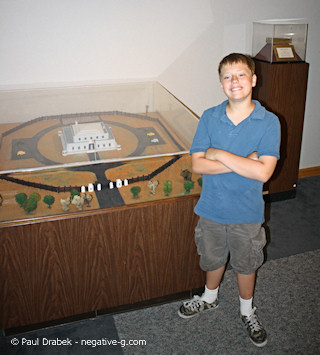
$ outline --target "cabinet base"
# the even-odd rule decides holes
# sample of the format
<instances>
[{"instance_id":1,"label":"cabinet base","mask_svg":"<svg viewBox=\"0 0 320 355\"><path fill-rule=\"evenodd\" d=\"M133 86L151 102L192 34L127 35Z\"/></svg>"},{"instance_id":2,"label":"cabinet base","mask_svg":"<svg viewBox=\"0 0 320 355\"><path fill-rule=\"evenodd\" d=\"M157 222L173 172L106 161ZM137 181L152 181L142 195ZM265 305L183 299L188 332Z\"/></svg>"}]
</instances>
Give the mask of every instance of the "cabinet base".
<instances>
[{"instance_id":1,"label":"cabinet base","mask_svg":"<svg viewBox=\"0 0 320 355\"><path fill-rule=\"evenodd\" d=\"M296 197L296 189L292 190L284 191L281 192L268 194L264 195L264 199L267 203L280 201L285 200L292 199Z\"/></svg>"},{"instance_id":2,"label":"cabinet base","mask_svg":"<svg viewBox=\"0 0 320 355\"><path fill-rule=\"evenodd\" d=\"M203 287L198 289L189 290L174 294L164 296L145 301L139 302L132 304L123 305L86 313L50 321L24 326L10 328L8 329L3 329L4 336L15 336L26 333L47 328L64 325L72 323L95 318L101 316L112 315L120 313L142 309L154 306L158 306L163 304L191 298L195 294L199 294L199 295L203 293Z\"/></svg>"}]
</instances>

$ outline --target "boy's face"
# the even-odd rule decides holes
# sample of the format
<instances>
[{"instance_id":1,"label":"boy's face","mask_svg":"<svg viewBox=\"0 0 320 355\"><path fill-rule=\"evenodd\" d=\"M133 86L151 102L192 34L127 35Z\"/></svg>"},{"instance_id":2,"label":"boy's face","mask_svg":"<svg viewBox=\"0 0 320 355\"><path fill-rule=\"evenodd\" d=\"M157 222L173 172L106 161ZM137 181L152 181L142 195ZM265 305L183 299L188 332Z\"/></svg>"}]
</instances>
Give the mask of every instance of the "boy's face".
<instances>
[{"instance_id":1,"label":"boy's face","mask_svg":"<svg viewBox=\"0 0 320 355\"><path fill-rule=\"evenodd\" d=\"M239 102L249 98L251 100L252 93L252 89L256 84L257 79L256 74L252 75L251 71L247 65L241 62L231 64L227 64L223 66L221 71L220 80L221 87L224 92L230 101L235 101Z\"/></svg>"}]
</instances>

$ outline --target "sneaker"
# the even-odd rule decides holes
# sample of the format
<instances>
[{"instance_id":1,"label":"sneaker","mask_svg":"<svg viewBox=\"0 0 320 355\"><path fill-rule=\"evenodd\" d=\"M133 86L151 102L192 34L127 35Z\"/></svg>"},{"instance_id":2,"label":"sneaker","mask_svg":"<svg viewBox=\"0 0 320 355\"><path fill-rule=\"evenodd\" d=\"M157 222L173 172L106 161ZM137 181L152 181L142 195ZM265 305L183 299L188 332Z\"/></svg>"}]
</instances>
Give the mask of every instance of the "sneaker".
<instances>
[{"instance_id":1,"label":"sneaker","mask_svg":"<svg viewBox=\"0 0 320 355\"><path fill-rule=\"evenodd\" d=\"M181 306L178 311L178 315L183 318L188 319L186 318L191 318L195 316L204 311L211 310L217 308L219 303L217 298L214 302L210 303L203 301L199 296L195 295L192 300L186 301L181 305Z\"/></svg>"},{"instance_id":2,"label":"sneaker","mask_svg":"<svg viewBox=\"0 0 320 355\"><path fill-rule=\"evenodd\" d=\"M261 347L265 346L267 343L267 334L261 323L259 321L256 314L255 313L256 308L254 307L252 315L248 316L244 316L240 314L240 317L244 324L249 334L250 339L255 346Z\"/></svg>"}]
</instances>

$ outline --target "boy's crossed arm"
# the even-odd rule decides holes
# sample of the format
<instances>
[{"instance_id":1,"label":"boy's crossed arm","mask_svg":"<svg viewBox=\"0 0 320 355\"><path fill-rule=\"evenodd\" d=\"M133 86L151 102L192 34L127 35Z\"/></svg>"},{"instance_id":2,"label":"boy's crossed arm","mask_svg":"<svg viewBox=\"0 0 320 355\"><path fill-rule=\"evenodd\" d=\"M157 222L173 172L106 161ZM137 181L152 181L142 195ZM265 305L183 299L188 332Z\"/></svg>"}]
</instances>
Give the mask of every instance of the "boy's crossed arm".
<instances>
[{"instance_id":1,"label":"boy's crossed arm","mask_svg":"<svg viewBox=\"0 0 320 355\"><path fill-rule=\"evenodd\" d=\"M206 152L192 153L192 171L199 174L220 174L234 172L245 177L263 182L268 181L272 175L277 163L277 158L273 156L262 156L258 159L257 153L253 152L246 157L242 157L220 149L213 148L209 148Z\"/></svg>"}]
</instances>

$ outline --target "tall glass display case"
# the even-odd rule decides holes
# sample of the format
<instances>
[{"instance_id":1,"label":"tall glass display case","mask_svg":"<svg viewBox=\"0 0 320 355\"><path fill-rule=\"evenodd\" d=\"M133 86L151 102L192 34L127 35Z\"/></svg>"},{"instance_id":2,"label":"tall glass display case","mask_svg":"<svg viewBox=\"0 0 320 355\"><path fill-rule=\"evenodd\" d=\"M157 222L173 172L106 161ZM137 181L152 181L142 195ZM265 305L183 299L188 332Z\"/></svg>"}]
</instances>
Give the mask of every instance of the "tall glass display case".
<instances>
[{"instance_id":1,"label":"tall glass display case","mask_svg":"<svg viewBox=\"0 0 320 355\"><path fill-rule=\"evenodd\" d=\"M300 155L307 87L309 65L306 61L307 34L308 24L301 20L271 20L269 21L253 22L253 50L252 55L255 62L257 78L257 86L253 90L253 98L258 100L269 110L278 116L281 126L281 141L280 158L273 176L264 186L265 191L268 192L266 198L271 200L295 197L298 178Z\"/></svg>"},{"instance_id":2,"label":"tall glass display case","mask_svg":"<svg viewBox=\"0 0 320 355\"><path fill-rule=\"evenodd\" d=\"M253 23L253 39L252 54L254 58L270 63L285 62L304 62L306 57L307 34L308 28L308 24L301 20L266 20Z\"/></svg>"}]
</instances>

